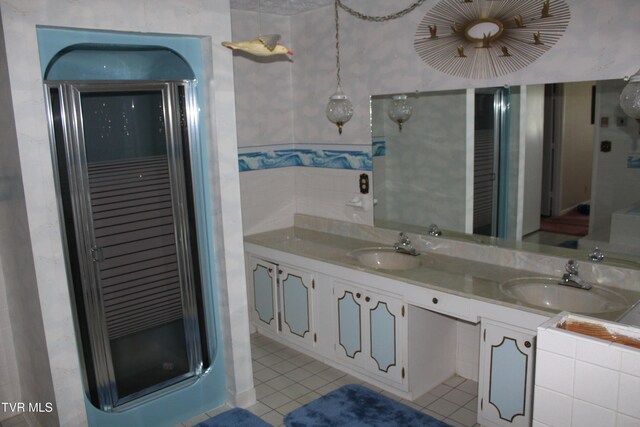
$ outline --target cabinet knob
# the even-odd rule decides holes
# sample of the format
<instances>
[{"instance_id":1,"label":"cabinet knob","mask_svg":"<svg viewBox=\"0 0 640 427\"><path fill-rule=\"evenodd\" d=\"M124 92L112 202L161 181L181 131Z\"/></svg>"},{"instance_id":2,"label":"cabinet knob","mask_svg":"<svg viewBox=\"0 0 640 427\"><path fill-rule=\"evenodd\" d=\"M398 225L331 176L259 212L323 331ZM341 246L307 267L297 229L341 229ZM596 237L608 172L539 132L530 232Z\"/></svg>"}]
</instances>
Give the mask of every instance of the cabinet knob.
<instances>
[{"instance_id":1,"label":"cabinet knob","mask_svg":"<svg viewBox=\"0 0 640 427\"><path fill-rule=\"evenodd\" d=\"M366 298L365 296L365 301L368 302L370 301L370 297L368 295Z\"/></svg>"},{"instance_id":2,"label":"cabinet knob","mask_svg":"<svg viewBox=\"0 0 640 427\"><path fill-rule=\"evenodd\" d=\"M278 274L282 275L283 274L283 270L279 269L278 272Z\"/></svg>"},{"instance_id":3,"label":"cabinet knob","mask_svg":"<svg viewBox=\"0 0 640 427\"><path fill-rule=\"evenodd\" d=\"M360 299L359 298L361 297L361 294L360 293L356 293L356 298Z\"/></svg>"},{"instance_id":4,"label":"cabinet knob","mask_svg":"<svg viewBox=\"0 0 640 427\"><path fill-rule=\"evenodd\" d=\"M268 268L268 272L271 273L272 273L273 269L272 268Z\"/></svg>"},{"instance_id":5,"label":"cabinet knob","mask_svg":"<svg viewBox=\"0 0 640 427\"><path fill-rule=\"evenodd\" d=\"M435 297L433 298L432 299L433 304L438 304L438 298Z\"/></svg>"},{"instance_id":6,"label":"cabinet knob","mask_svg":"<svg viewBox=\"0 0 640 427\"><path fill-rule=\"evenodd\" d=\"M524 345L525 345L526 348L530 348L531 346L531 342L529 341L525 341Z\"/></svg>"}]
</instances>

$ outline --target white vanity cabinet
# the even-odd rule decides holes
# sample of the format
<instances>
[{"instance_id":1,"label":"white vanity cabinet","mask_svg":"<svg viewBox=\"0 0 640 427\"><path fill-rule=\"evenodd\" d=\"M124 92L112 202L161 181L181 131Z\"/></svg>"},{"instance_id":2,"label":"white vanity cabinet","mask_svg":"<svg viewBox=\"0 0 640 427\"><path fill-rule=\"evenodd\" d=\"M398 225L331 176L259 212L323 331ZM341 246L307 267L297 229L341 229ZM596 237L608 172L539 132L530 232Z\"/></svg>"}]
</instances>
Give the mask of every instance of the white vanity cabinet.
<instances>
[{"instance_id":1,"label":"white vanity cabinet","mask_svg":"<svg viewBox=\"0 0 640 427\"><path fill-rule=\"evenodd\" d=\"M251 252L247 252L248 297L252 323L259 332L408 400L414 400L460 371L458 362L466 346L474 349L473 355L461 360L473 367L466 370L472 379L478 374L479 386L478 422L485 427L531 426L535 328L547 319L543 316L431 288L411 285L386 277L256 245L250 245ZM461 320L476 332L465 335L474 342L460 342ZM473 362L479 345L479 366ZM474 327L480 321L480 328Z\"/></svg>"},{"instance_id":2,"label":"white vanity cabinet","mask_svg":"<svg viewBox=\"0 0 640 427\"><path fill-rule=\"evenodd\" d=\"M407 390L405 348L406 350L407 320L407 310L400 298L376 292L349 282L334 279L332 293L333 316L336 320L335 335L335 357L353 369L370 376L374 376L380 380L402 390Z\"/></svg>"},{"instance_id":3,"label":"white vanity cabinet","mask_svg":"<svg viewBox=\"0 0 640 427\"><path fill-rule=\"evenodd\" d=\"M534 364L535 332L488 320L482 318L481 325L480 371L478 405L478 422L484 426L505 426L522 427L531 425L532 414L533 368Z\"/></svg>"},{"instance_id":4,"label":"white vanity cabinet","mask_svg":"<svg viewBox=\"0 0 640 427\"><path fill-rule=\"evenodd\" d=\"M279 264L253 257L248 257L248 272L252 318L254 325L262 331L280 335L284 338L300 345L313 346L316 338L313 322L313 292L315 288L315 279L313 274L305 270L283 264Z\"/></svg>"}]
</instances>

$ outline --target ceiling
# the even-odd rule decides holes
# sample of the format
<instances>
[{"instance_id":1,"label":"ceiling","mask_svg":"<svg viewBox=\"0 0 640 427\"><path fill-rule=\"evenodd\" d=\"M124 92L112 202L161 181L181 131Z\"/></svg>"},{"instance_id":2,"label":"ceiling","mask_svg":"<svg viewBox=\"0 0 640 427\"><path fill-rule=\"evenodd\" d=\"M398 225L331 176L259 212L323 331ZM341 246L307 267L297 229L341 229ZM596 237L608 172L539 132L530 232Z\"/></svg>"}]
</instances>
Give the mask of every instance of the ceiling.
<instances>
[{"instance_id":1,"label":"ceiling","mask_svg":"<svg viewBox=\"0 0 640 427\"><path fill-rule=\"evenodd\" d=\"M294 15L314 9L334 4L334 0L230 0L231 9L238 10L242 10L287 16Z\"/></svg>"}]
</instances>

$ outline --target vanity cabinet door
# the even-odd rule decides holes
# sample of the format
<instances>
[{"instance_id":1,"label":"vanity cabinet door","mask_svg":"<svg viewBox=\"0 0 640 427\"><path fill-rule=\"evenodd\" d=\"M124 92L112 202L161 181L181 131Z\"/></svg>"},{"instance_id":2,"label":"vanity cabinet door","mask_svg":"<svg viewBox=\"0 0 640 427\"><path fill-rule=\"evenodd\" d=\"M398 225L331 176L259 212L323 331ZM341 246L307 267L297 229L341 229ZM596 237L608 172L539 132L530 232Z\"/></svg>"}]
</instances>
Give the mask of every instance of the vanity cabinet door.
<instances>
[{"instance_id":1,"label":"vanity cabinet door","mask_svg":"<svg viewBox=\"0 0 640 427\"><path fill-rule=\"evenodd\" d=\"M480 377L478 411L478 422L483 425L490 426L513 426L522 427L531 425L532 413L532 375L535 347L534 342L536 333L514 327L483 320L482 325L480 365L481 370Z\"/></svg>"},{"instance_id":2,"label":"vanity cabinet door","mask_svg":"<svg viewBox=\"0 0 640 427\"><path fill-rule=\"evenodd\" d=\"M265 328L274 332L278 331L277 300L277 275L278 269L277 265L266 261L253 258L249 258L248 265L250 292L250 297L252 316L254 324L258 327Z\"/></svg>"},{"instance_id":3,"label":"vanity cabinet door","mask_svg":"<svg viewBox=\"0 0 640 427\"><path fill-rule=\"evenodd\" d=\"M313 323L313 294L315 287L315 279L313 273L283 264L278 264L249 256L247 262L249 293L252 321L255 326L263 332L278 335L290 341L300 345L314 346L317 338Z\"/></svg>"},{"instance_id":4,"label":"vanity cabinet door","mask_svg":"<svg viewBox=\"0 0 640 427\"><path fill-rule=\"evenodd\" d=\"M365 299L367 303L364 324L368 328L370 369L378 375L382 375L401 383L405 381L405 371L402 356L402 346L400 342L401 334L404 329L405 308L401 301L397 299L366 292Z\"/></svg>"},{"instance_id":5,"label":"vanity cabinet door","mask_svg":"<svg viewBox=\"0 0 640 427\"><path fill-rule=\"evenodd\" d=\"M401 300L376 293L339 281L334 281L333 293L334 309L336 317L335 353L337 358L368 374L373 374L380 379L398 384L405 384L405 368L402 336L406 331L405 308Z\"/></svg>"},{"instance_id":6,"label":"vanity cabinet door","mask_svg":"<svg viewBox=\"0 0 640 427\"><path fill-rule=\"evenodd\" d=\"M351 287L335 284L333 289L334 301L334 307L337 315L336 348L335 350L338 357L349 362L357 363L364 357L363 346L363 339L364 337L362 319L364 297L362 296L363 292L360 288Z\"/></svg>"},{"instance_id":7,"label":"vanity cabinet door","mask_svg":"<svg viewBox=\"0 0 640 427\"><path fill-rule=\"evenodd\" d=\"M280 265L278 271L280 283L281 319L280 331L288 339L311 345L315 342L315 333L313 327L312 296L315 286L315 279L311 273L288 266Z\"/></svg>"}]
</instances>

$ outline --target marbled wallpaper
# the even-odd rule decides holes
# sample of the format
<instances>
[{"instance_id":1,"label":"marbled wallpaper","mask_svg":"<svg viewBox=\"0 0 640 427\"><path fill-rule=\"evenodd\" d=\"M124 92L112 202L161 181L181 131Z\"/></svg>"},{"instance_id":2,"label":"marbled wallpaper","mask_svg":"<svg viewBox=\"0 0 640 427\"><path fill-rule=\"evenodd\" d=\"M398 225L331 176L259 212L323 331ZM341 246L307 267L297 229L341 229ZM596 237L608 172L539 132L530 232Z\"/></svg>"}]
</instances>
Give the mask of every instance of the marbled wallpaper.
<instances>
[{"instance_id":1,"label":"marbled wallpaper","mask_svg":"<svg viewBox=\"0 0 640 427\"><path fill-rule=\"evenodd\" d=\"M640 169L627 168L627 156L632 153L640 153L640 124L629 119L626 126L616 126L615 119L624 115L619 106L619 94L625 83L618 81L605 81L598 84L597 89L601 95L600 111L597 117L607 117L609 122L607 127L596 126L599 141L607 140L612 142L611 151L606 153L601 152L594 158L595 166L592 184L593 190L598 196L591 206L592 219L589 232L595 239L609 241L611 213L630 206L640 201Z\"/></svg>"},{"instance_id":2,"label":"marbled wallpaper","mask_svg":"<svg viewBox=\"0 0 640 427\"><path fill-rule=\"evenodd\" d=\"M377 118L374 123L379 132L384 132L385 148L384 166L378 161L374 169L375 191L378 202L374 209L375 219L427 227L432 222L445 229L465 231L467 155L466 150L466 91L460 90L407 96L414 112L401 131L386 115L390 102L389 98L372 100L372 115ZM384 181L377 177L381 171L384 175ZM380 114L378 110L382 110L385 114Z\"/></svg>"},{"instance_id":3,"label":"marbled wallpaper","mask_svg":"<svg viewBox=\"0 0 640 427\"><path fill-rule=\"evenodd\" d=\"M564 35L553 48L524 69L495 79L475 80L452 77L430 67L419 58L414 49L413 42L418 23L438 0L426 0L424 4L401 19L380 23L361 21L340 10L341 77L343 90L355 106L354 116L344 127L343 134L339 136L335 126L326 119L325 107L336 85L335 28L333 5L286 17L243 11L232 12L234 37L252 34L262 26L264 32L281 32L287 44L294 52L291 62L278 60L268 64L252 63L247 58L235 57L234 62L238 108L238 147L263 146L271 144L313 144L330 148L334 143L343 146L368 144L371 140L370 95L412 92L557 82L611 79L633 74L640 66L636 45L640 32L640 3L636 0L565 0L571 11L571 21ZM350 0L349 6L370 15L383 15L398 11L398 3L379 0ZM266 99L274 108L256 108ZM257 84L263 75L270 84ZM290 79L283 90L283 80L287 74ZM323 173L332 174L335 170L327 169Z\"/></svg>"},{"instance_id":4,"label":"marbled wallpaper","mask_svg":"<svg viewBox=\"0 0 640 427\"><path fill-rule=\"evenodd\" d=\"M354 104L354 116L345 126L343 134L339 137L324 116L326 102L335 89L335 48L333 7L325 7L291 17L291 36L294 47L293 80L294 142L325 142L358 143L367 138L370 131L369 98L370 94L408 93L415 91L430 91L461 88L609 79L633 74L640 66L636 45L640 30L640 3L635 0L567 0L571 13L571 20L564 35L553 48L527 67L496 79L474 80L451 77L428 66L417 55L412 44L418 23L438 0L427 0L423 5L401 19L380 23L362 21L340 11L341 80L344 91ZM398 3L376 0L352 0L348 6L371 15L382 15L398 10Z\"/></svg>"}]
</instances>

